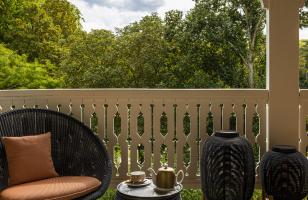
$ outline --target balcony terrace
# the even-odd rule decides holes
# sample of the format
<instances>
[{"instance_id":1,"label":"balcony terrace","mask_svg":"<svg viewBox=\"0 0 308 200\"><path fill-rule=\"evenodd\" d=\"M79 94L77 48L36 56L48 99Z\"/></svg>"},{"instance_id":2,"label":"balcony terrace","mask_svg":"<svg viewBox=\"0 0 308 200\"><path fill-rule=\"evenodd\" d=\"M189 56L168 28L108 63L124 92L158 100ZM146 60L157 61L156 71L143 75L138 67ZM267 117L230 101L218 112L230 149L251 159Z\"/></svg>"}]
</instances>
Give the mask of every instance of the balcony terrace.
<instances>
[{"instance_id":1,"label":"balcony terrace","mask_svg":"<svg viewBox=\"0 0 308 200\"><path fill-rule=\"evenodd\" d=\"M298 29L299 25L298 8L303 5L303 0L262 0L267 11L268 61L267 68L268 72L267 89L134 89L67 89L45 90L6 90L0 91L0 111L3 112L18 108L33 107L45 108L59 111L75 117L90 127L105 143L113 163L113 175L111 187L128 178L130 171L141 170L145 171L150 167L157 169L164 162L177 169L183 169L185 173L185 178L183 183L185 188L200 188L200 149L203 143L215 130L224 129L234 129L249 140L254 147L257 166L256 171L256 186L259 187L258 166L261 157L273 144L287 144L296 145L301 153L306 154L308 143L307 131L308 101L308 90L300 90L298 84Z\"/></svg>"}]
</instances>

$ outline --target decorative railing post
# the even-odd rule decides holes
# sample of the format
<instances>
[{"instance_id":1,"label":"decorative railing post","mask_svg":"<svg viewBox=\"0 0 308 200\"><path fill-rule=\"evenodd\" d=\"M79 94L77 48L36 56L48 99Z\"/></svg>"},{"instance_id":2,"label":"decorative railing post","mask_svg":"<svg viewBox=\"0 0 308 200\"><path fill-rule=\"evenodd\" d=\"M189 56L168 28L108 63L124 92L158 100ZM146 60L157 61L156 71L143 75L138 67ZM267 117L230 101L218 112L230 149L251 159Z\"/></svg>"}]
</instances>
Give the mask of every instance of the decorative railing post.
<instances>
[{"instance_id":1,"label":"decorative railing post","mask_svg":"<svg viewBox=\"0 0 308 200\"><path fill-rule=\"evenodd\" d=\"M304 0L262 0L263 5L266 9L267 13L267 88L269 92L267 134L268 132L268 148L276 144L288 144L298 146L299 140L299 8L304 5Z\"/></svg>"}]
</instances>

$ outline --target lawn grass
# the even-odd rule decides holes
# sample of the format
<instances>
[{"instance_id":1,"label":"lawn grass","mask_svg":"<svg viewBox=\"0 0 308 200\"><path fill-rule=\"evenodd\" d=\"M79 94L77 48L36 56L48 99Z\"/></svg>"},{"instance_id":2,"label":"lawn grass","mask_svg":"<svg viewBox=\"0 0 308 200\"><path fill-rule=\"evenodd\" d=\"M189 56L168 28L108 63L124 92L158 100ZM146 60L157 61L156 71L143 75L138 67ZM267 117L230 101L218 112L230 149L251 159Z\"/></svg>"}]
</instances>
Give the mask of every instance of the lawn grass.
<instances>
[{"instance_id":1,"label":"lawn grass","mask_svg":"<svg viewBox=\"0 0 308 200\"><path fill-rule=\"evenodd\" d=\"M202 200L202 194L201 190L197 189L185 189L181 192L182 200ZM108 189L104 196L99 199L100 200L114 200L115 196L116 189ZM251 200L261 200L261 190L257 190L257 188L254 192L254 194Z\"/></svg>"}]
</instances>

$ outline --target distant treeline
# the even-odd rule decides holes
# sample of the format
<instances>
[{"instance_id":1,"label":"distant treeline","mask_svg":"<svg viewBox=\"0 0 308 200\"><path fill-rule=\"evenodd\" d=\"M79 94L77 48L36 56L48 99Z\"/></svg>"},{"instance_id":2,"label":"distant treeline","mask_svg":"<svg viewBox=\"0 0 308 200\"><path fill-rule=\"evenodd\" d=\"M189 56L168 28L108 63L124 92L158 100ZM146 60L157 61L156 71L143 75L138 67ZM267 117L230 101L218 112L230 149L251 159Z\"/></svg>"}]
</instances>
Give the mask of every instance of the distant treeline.
<instances>
[{"instance_id":1,"label":"distant treeline","mask_svg":"<svg viewBox=\"0 0 308 200\"><path fill-rule=\"evenodd\" d=\"M195 1L195 6L185 16L181 11L173 10L166 13L163 20L155 13L144 17L139 21L118 29L114 32L106 30L93 30L88 33L82 30L81 22L82 18L80 11L73 5L66 0L0 0L0 89L29 88L57 88L61 87L74 88L190 88L246 88L250 87L259 88L265 88L265 36L263 32L265 24L265 12L262 8L259 0L226 0L201 0ZM300 74L301 87L308 87L308 41L301 41ZM308 27L308 13L301 9L301 27Z\"/></svg>"}]
</instances>

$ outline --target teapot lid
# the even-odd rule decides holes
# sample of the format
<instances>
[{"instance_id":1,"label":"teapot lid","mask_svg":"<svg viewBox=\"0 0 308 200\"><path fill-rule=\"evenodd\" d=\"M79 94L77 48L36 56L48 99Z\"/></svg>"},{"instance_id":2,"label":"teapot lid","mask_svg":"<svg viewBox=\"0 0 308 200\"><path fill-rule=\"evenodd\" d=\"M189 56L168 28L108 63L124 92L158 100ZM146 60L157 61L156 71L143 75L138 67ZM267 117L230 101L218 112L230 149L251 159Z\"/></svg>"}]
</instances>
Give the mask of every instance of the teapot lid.
<instances>
[{"instance_id":1,"label":"teapot lid","mask_svg":"<svg viewBox=\"0 0 308 200\"><path fill-rule=\"evenodd\" d=\"M174 172L174 169L172 167L168 167L168 164L164 164L161 168L158 169L158 171L163 171L170 172Z\"/></svg>"}]
</instances>

